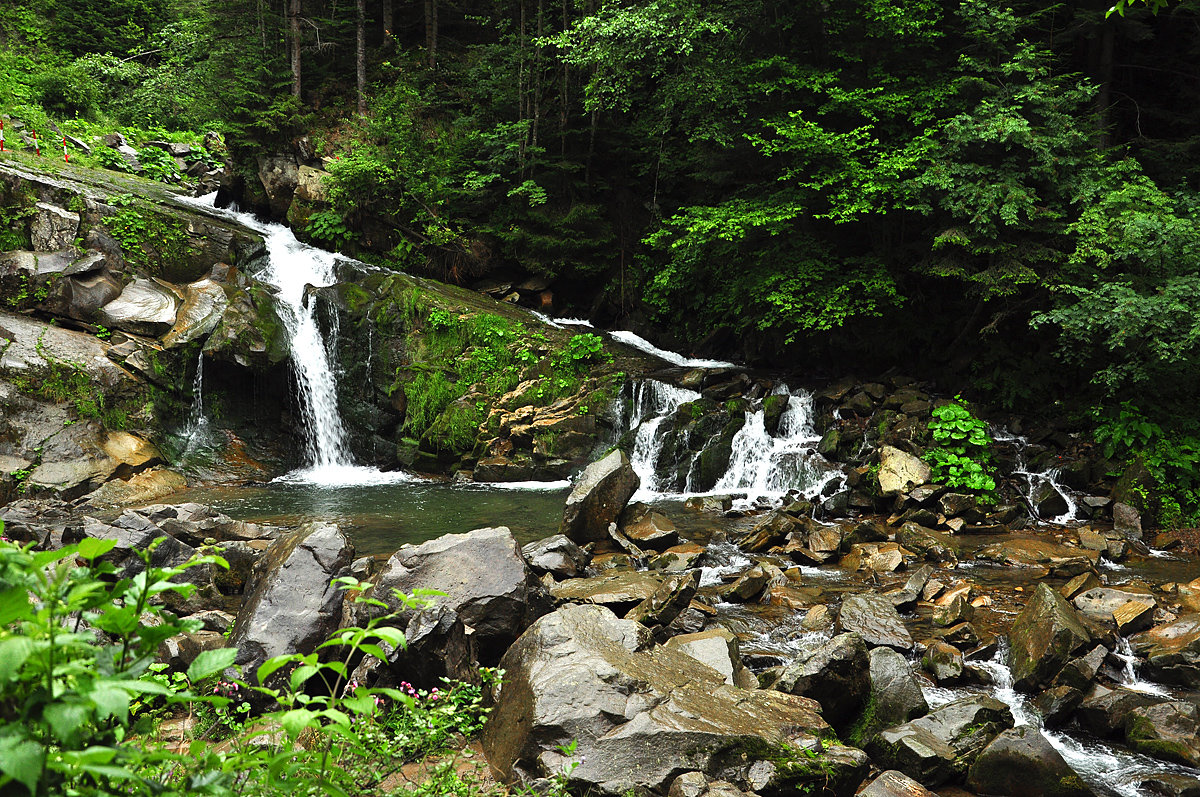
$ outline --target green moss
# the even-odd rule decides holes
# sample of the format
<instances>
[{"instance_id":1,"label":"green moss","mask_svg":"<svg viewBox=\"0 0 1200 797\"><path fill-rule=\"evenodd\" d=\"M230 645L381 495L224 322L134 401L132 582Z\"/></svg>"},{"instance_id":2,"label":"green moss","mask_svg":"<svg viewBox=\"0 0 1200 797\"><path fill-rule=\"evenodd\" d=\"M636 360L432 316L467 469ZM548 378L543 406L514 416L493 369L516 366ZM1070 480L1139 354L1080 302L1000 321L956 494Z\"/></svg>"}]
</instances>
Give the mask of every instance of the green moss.
<instances>
[{"instance_id":1,"label":"green moss","mask_svg":"<svg viewBox=\"0 0 1200 797\"><path fill-rule=\"evenodd\" d=\"M126 260L132 265L152 275L175 281L189 281L180 277L179 268L186 265L194 250L183 222L154 211L149 205L134 200L128 195L119 195L109 198L118 211L104 219L103 225L118 243Z\"/></svg>"},{"instance_id":2,"label":"green moss","mask_svg":"<svg viewBox=\"0 0 1200 797\"><path fill-rule=\"evenodd\" d=\"M878 704L874 691L872 691L861 713L846 733L848 743L860 748L874 732L877 720Z\"/></svg>"}]
</instances>

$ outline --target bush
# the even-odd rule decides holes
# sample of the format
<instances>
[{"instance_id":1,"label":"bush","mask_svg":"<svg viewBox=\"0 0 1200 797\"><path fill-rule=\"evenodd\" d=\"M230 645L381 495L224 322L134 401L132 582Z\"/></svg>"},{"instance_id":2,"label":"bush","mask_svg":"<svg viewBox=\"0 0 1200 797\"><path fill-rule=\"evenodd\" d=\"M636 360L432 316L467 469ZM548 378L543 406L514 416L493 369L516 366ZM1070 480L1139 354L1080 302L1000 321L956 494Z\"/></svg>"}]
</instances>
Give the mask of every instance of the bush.
<instances>
[{"instance_id":1,"label":"bush","mask_svg":"<svg viewBox=\"0 0 1200 797\"><path fill-rule=\"evenodd\" d=\"M42 105L48 112L61 116L95 118L99 109L102 92L102 87L99 81L84 64L77 61L63 68L49 68L35 76L33 86Z\"/></svg>"},{"instance_id":2,"label":"bush","mask_svg":"<svg viewBox=\"0 0 1200 797\"><path fill-rule=\"evenodd\" d=\"M963 488L979 494L983 502L994 502L996 485L993 473L991 445L993 441L984 422L973 415L959 396L954 401L934 409L928 427L938 445L926 451L925 458L932 466L933 480L952 488Z\"/></svg>"}]
</instances>

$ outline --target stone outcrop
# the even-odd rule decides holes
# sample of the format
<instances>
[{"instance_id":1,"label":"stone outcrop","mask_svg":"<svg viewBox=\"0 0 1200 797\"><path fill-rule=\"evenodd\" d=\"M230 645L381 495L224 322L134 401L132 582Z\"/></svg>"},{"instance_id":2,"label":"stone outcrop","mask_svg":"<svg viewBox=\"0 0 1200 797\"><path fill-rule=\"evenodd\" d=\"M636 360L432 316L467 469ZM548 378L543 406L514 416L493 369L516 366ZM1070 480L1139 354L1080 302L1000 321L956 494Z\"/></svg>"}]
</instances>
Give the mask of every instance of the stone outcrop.
<instances>
[{"instance_id":1,"label":"stone outcrop","mask_svg":"<svg viewBox=\"0 0 1200 797\"><path fill-rule=\"evenodd\" d=\"M1044 583L1039 583L1031 600L1013 623L1009 633L1011 649L1011 667L1015 684L1018 688L1031 690L1046 686L1063 667L1075 652L1091 641L1091 636L1072 606L1057 592Z\"/></svg>"},{"instance_id":2,"label":"stone outcrop","mask_svg":"<svg viewBox=\"0 0 1200 797\"><path fill-rule=\"evenodd\" d=\"M579 477L567 499L560 532L578 543L584 543L607 539L609 523L615 523L640 484L640 480L623 451L616 450L588 466Z\"/></svg>"}]
</instances>

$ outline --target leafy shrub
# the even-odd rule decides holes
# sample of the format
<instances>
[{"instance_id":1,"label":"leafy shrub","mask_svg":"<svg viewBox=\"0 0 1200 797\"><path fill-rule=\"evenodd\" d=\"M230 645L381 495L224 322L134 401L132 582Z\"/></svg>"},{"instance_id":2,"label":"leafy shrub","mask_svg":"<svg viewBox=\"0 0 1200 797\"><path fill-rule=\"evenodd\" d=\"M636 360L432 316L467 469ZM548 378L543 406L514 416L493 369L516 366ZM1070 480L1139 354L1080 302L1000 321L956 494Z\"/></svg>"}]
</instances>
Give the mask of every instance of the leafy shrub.
<instances>
[{"instance_id":1,"label":"leafy shrub","mask_svg":"<svg viewBox=\"0 0 1200 797\"><path fill-rule=\"evenodd\" d=\"M557 361L560 366L577 372L585 369L588 365L611 360L611 355L607 355L604 349L603 339L592 333L581 333L573 336L569 339L565 348L559 353Z\"/></svg>"},{"instance_id":2,"label":"leafy shrub","mask_svg":"<svg viewBox=\"0 0 1200 797\"><path fill-rule=\"evenodd\" d=\"M991 445L993 441L984 422L973 415L959 396L954 401L933 409L928 427L938 445L926 451L925 458L932 467L933 479L952 488L964 488L980 494L985 501L994 501L996 484L993 474Z\"/></svg>"},{"instance_id":3,"label":"leafy shrub","mask_svg":"<svg viewBox=\"0 0 1200 797\"><path fill-rule=\"evenodd\" d=\"M1134 404L1125 401L1117 413L1101 420L1093 433L1106 458L1117 460L1127 466L1140 463L1148 479L1141 484L1132 486L1130 497L1141 511L1149 513L1159 526L1170 527L1193 526L1200 522L1200 438L1177 431L1169 431L1151 420Z\"/></svg>"}]
</instances>

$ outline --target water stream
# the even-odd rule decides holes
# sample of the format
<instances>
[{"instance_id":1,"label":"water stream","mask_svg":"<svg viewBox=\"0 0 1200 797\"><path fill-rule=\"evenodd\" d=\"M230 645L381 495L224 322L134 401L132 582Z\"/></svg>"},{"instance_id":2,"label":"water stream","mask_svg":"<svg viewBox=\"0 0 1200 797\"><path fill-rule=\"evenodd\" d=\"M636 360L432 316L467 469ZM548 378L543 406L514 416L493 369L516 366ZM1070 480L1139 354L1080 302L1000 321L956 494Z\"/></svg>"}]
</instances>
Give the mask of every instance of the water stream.
<instances>
[{"instance_id":1,"label":"water stream","mask_svg":"<svg viewBox=\"0 0 1200 797\"><path fill-rule=\"evenodd\" d=\"M1011 475L1021 477L1026 485L1023 495L1030 510L1037 518L1035 501L1037 490L1044 485L1048 485L1065 500L1067 511L1053 518L1039 518L1045 522L1061 525L1078 522L1084 519L1079 513L1079 505L1071 490L1059 482L1060 470L1052 467L1042 471L1031 471L1026 461L1026 453L1029 443L1025 437L1013 434L1002 427L997 427L992 430L993 439L997 442L1012 445L1016 455L1016 462Z\"/></svg>"}]
</instances>

